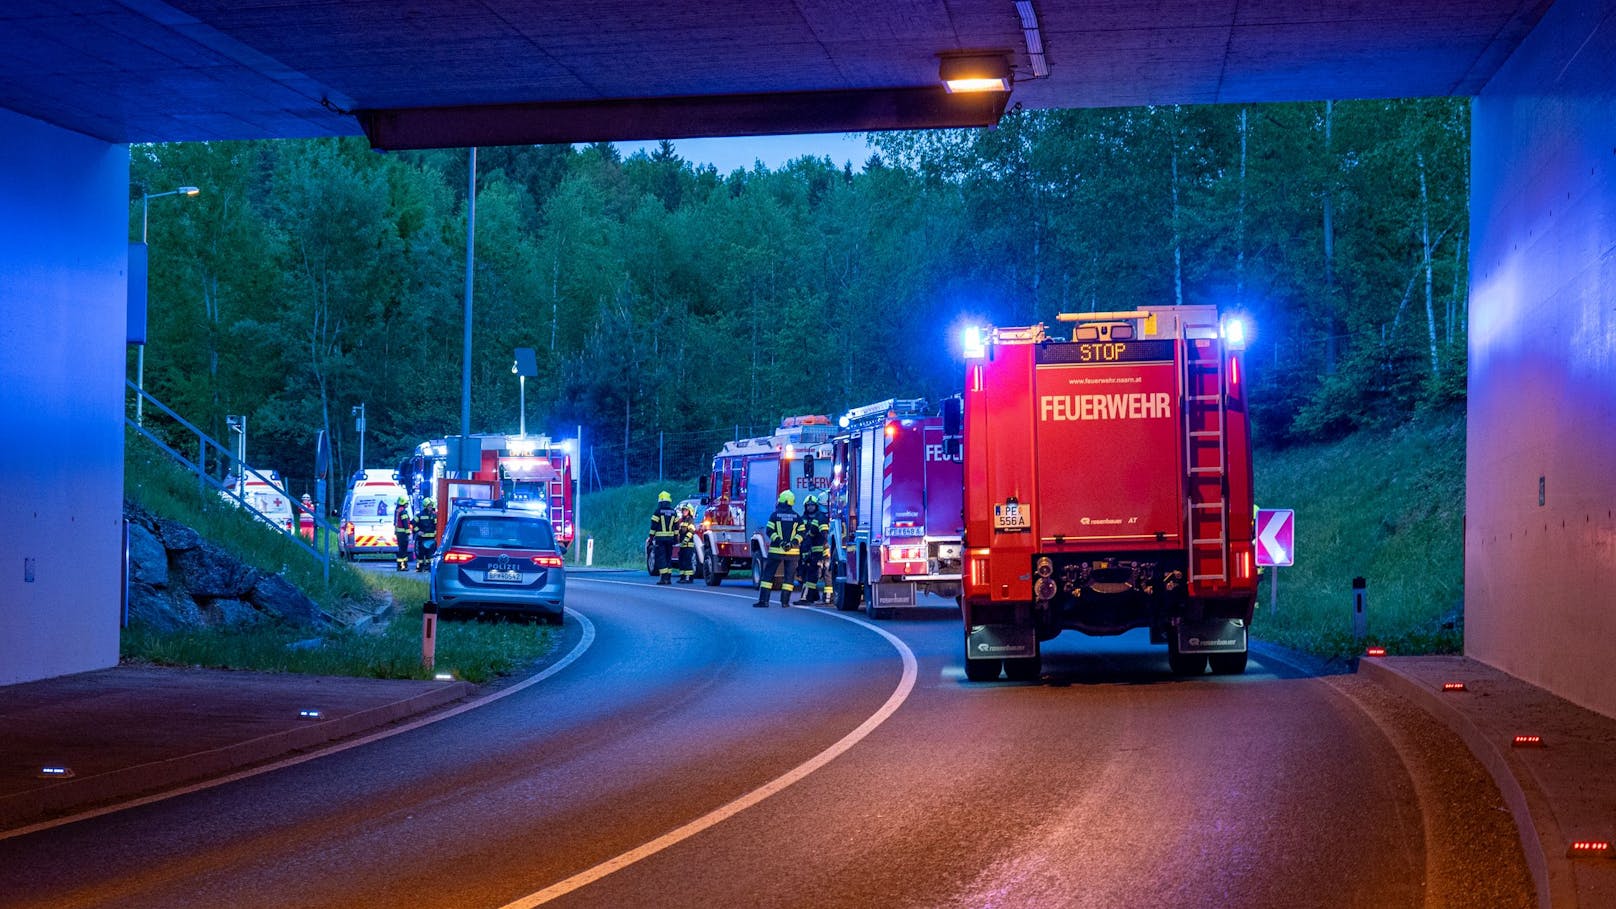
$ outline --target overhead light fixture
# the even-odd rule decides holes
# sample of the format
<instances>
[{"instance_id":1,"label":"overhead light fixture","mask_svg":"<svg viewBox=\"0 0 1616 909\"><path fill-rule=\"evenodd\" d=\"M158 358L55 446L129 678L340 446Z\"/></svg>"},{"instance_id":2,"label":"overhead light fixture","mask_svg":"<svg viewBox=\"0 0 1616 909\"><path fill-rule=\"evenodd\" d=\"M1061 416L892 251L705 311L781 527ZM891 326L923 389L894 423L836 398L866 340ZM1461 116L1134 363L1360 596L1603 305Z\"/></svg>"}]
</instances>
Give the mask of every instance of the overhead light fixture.
<instances>
[{"instance_id":1,"label":"overhead light fixture","mask_svg":"<svg viewBox=\"0 0 1616 909\"><path fill-rule=\"evenodd\" d=\"M949 93L1009 92L1011 87L1011 72L1008 60L1003 55L943 56L940 65L939 76Z\"/></svg>"},{"instance_id":2,"label":"overhead light fixture","mask_svg":"<svg viewBox=\"0 0 1616 909\"><path fill-rule=\"evenodd\" d=\"M1041 36L1040 25L1031 0L1014 0L1023 31L1032 72L1035 78L1048 77L1049 71Z\"/></svg>"}]
</instances>

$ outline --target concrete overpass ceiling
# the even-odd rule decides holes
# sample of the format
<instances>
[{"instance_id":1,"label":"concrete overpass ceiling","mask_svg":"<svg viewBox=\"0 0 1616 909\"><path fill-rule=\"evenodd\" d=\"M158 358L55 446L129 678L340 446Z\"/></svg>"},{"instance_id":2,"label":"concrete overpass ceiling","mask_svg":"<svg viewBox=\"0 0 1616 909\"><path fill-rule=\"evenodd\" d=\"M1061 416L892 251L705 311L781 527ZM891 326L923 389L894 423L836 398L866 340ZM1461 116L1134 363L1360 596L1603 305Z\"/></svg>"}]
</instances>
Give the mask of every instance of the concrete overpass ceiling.
<instances>
[{"instance_id":1,"label":"concrete overpass ceiling","mask_svg":"<svg viewBox=\"0 0 1616 909\"><path fill-rule=\"evenodd\" d=\"M353 111L419 110L399 123L429 123L429 139L440 144L491 144L490 125L507 124L515 142L536 128L548 139L591 138L626 129L636 138L875 129L883 117L929 117L943 110L937 75L939 54L978 51L1007 52L1019 78L1010 100L1030 108L1476 94L1550 5L1544 0L1094 0L1082 3L1035 0L1050 76L1031 79L1027 45L1013 0L591 0L59 0L9 0L0 7L0 106L92 136L116 142L346 135L361 132Z\"/></svg>"}]
</instances>

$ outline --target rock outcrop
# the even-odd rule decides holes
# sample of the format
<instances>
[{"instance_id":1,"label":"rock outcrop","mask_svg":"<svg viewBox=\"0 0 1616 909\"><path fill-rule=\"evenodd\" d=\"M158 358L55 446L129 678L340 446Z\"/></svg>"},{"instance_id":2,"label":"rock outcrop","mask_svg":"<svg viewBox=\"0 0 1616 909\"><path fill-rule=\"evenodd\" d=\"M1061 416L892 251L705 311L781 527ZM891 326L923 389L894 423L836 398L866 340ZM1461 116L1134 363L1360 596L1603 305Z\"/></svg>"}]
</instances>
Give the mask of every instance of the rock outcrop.
<instances>
[{"instance_id":1,"label":"rock outcrop","mask_svg":"<svg viewBox=\"0 0 1616 909\"><path fill-rule=\"evenodd\" d=\"M242 627L267 624L314 628L331 625L334 621L297 588L278 574L269 574L252 568L182 523L155 516L126 500L123 513L129 522L130 575L129 592L129 623L167 632L191 628Z\"/></svg>"}]
</instances>

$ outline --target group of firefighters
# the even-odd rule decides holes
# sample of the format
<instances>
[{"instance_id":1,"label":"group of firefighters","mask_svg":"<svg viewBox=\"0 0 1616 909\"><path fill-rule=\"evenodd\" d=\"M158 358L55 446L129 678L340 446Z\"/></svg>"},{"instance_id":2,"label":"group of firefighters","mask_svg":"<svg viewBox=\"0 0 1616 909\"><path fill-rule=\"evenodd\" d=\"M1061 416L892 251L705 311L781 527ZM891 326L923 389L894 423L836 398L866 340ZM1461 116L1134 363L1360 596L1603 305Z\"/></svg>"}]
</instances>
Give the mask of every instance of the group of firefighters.
<instances>
[{"instance_id":1,"label":"group of firefighters","mask_svg":"<svg viewBox=\"0 0 1616 909\"><path fill-rule=\"evenodd\" d=\"M415 546L415 572L425 572L436 548L438 532L438 519L434 500L430 497L423 499L420 511L412 515L407 497L401 495L397 498L393 516L393 527L397 543L396 570L400 572L407 571L410 559L412 539Z\"/></svg>"},{"instance_id":2,"label":"group of firefighters","mask_svg":"<svg viewBox=\"0 0 1616 909\"><path fill-rule=\"evenodd\" d=\"M756 607L767 607L770 592L778 588L780 606L791 606L790 595L800 582L803 592L797 605L821 602L822 568L829 540L829 524L816 496L809 495L799 516L796 510L794 492L782 491L765 527L768 549L762 570ZM670 492L662 491L651 517L650 531L659 585L671 584L673 575L678 577L678 583L691 583L694 577L695 515L688 504L675 509ZM678 548L678 565L674 566L674 550Z\"/></svg>"}]
</instances>

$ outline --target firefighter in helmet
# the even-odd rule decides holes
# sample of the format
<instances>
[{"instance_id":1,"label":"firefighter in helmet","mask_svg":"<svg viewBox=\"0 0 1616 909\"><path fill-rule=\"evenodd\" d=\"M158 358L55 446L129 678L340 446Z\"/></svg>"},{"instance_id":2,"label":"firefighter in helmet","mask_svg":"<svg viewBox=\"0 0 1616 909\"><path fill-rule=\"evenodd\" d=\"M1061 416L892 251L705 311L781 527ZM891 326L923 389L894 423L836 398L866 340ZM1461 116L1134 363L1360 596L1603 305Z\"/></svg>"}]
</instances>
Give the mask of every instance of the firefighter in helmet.
<instances>
[{"instance_id":1,"label":"firefighter in helmet","mask_svg":"<svg viewBox=\"0 0 1616 909\"><path fill-rule=\"evenodd\" d=\"M657 505L651 516L650 527L650 541L653 549L655 570L658 576L657 585L671 584L672 562L672 551L677 534L677 517L669 491L659 493Z\"/></svg>"},{"instance_id":2,"label":"firefighter in helmet","mask_svg":"<svg viewBox=\"0 0 1616 909\"><path fill-rule=\"evenodd\" d=\"M435 499L428 497L423 500L421 510L414 520L414 529L416 549L416 572L425 572L435 552L438 532L438 517L435 507Z\"/></svg>"},{"instance_id":3,"label":"firefighter in helmet","mask_svg":"<svg viewBox=\"0 0 1616 909\"><path fill-rule=\"evenodd\" d=\"M411 539L412 519L409 509L407 496L399 495L396 501L393 517L393 527L397 544L396 559L396 570L402 572L408 570L408 564L411 553L410 547Z\"/></svg>"},{"instance_id":4,"label":"firefighter in helmet","mask_svg":"<svg viewBox=\"0 0 1616 909\"><path fill-rule=\"evenodd\" d=\"M696 523L693 510L689 504L679 506L675 541L678 548L678 565L674 573L678 576L678 583L685 584L692 583L694 578L695 540Z\"/></svg>"},{"instance_id":5,"label":"firefighter in helmet","mask_svg":"<svg viewBox=\"0 0 1616 909\"><path fill-rule=\"evenodd\" d=\"M805 501L802 517L802 537L800 571L803 593L798 602L802 604L819 602L823 561L827 546L829 528L825 515L819 504L817 496L811 494Z\"/></svg>"},{"instance_id":6,"label":"firefighter in helmet","mask_svg":"<svg viewBox=\"0 0 1616 909\"><path fill-rule=\"evenodd\" d=\"M790 489L780 493L777 506L766 524L768 551L762 572L758 600L752 605L766 608L769 592L776 587L775 577L779 576L780 602L781 607L788 607L803 537L802 520L793 507L795 498Z\"/></svg>"}]
</instances>

